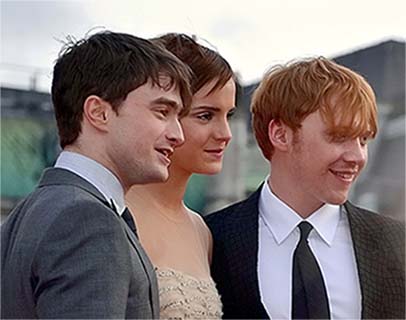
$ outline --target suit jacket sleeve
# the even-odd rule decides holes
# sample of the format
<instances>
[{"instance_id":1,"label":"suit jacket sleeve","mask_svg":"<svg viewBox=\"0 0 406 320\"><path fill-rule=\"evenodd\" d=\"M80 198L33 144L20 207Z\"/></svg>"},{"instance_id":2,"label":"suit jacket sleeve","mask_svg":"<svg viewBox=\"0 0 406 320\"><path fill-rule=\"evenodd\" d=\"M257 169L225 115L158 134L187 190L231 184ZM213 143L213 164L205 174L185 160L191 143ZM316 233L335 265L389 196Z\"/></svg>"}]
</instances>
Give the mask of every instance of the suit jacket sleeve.
<instances>
[{"instance_id":1,"label":"suit jacket sleeve","mask_svg":"<svg viewBox=\"0 0 406 320\"><path fill-rule=\"evenodd\" d=\"M47 231L44 237L38 245L32 266L32 280L39 318L125 318L125 314L131 276L130 250L126 236L118 217L100 202L74 203L61 212Z\"/></svg>"}]
</instances>

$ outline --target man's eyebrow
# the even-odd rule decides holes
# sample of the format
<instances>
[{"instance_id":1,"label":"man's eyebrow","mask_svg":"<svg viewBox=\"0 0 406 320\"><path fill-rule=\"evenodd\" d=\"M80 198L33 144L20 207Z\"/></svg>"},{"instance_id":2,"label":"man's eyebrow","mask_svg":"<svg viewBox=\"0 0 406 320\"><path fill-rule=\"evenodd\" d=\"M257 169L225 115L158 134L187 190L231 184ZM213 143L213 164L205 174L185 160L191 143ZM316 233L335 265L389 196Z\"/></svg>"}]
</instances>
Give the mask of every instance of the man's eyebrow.
<instances>
[{"instance_id":1,"label":"man's eyebrow","mask_svg":"<svg viewBox=\"0 0 406 320\"><path fill-rule=\"evenodd\" d=\"M182 105L181 105L174 100L163 97L159 97L151 102L152 105L165 105L170 107L176 110L180 110L183 108Z\"/></svg>"}]
</instances>

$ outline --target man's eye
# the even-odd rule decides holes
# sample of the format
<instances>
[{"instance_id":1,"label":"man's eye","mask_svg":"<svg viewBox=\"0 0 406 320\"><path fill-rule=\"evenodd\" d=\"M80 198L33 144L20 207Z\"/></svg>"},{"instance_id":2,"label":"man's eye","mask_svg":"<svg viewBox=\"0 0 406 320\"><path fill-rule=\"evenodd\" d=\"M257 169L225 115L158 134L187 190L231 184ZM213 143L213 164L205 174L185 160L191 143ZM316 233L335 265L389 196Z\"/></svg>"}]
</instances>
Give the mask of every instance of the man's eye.
<instances>
[{"instance_id":1,"label":"man's eye","mask_svg":"<svg viewBox=\"0 0 406 320\"><path fill-rule=\"evenodd\" d=\"M370 137L368 136L363 136L359 138L360 142L361 145L363 146L367 145L370 140Z\"/></svg>"},{"instance_id":2,"label":"man's eye","mask_svg":"<svg viewBox=\"0 0 406 320\"><path fill-rule=\"evenodd\" d=\"M345 142L348 138L347 136L343 135L335 135L331 137L331 140L334 142L338 143Z\"/></svg>"},{"instance_id":3,"label":"man's eye","mask_svg":"<svg viewBox=\"0 0 406 320\"><path fill-rule=\"evenodd\" d=\"M157 112L159 114L163 116L163 117L167 117L169 113L169 110L167 109L158 109Z\"/></svg>"}]
</instances>

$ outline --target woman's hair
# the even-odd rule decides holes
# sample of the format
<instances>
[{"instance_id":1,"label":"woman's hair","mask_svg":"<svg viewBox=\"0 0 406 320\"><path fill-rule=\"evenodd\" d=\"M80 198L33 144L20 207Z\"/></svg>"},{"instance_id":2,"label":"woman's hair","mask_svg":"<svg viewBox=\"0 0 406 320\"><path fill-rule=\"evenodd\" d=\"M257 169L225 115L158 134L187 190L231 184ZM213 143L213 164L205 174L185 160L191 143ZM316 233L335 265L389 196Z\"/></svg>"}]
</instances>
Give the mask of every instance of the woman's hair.
<instances>
[{"instance_id":1,"label":"woman's hair","mask_svg":"<svg viewBox=\"0 0 406 320\"><path fill-rule=\"evenodd\" d=\"M271 159L274 149L268 137L268 126L271 120L279 120L295 131L299 129L303 120L309 115L319 110L323 119L328 127L328 134L354 138L367 133L373 138L377 132L377 109L375 97L373 90L363 77L349 69L323 57L306 60L295 61L282 65L278 65L270 69L254 93L251 104L252 122L254 133L259 146L267 160Z\"/></svg>"},{"instance_id":2,"label":"woman's hair","mask_svg":"<svg viewBox=\"0 0 406 320\"><path fill-rule=\"evenodd\" d=\"M199 91L202 87L215 80L214 86L210 90L209 94L225 85L229 79L234 78L234 74L230 65L219 53L202 45L198 44L195 37L191 37L185 34L179 33L168 33L150 40L154 43L165 48L177 57L191 69L192 73L191 87L192 95Z\"/></svg>"}]
</instances>

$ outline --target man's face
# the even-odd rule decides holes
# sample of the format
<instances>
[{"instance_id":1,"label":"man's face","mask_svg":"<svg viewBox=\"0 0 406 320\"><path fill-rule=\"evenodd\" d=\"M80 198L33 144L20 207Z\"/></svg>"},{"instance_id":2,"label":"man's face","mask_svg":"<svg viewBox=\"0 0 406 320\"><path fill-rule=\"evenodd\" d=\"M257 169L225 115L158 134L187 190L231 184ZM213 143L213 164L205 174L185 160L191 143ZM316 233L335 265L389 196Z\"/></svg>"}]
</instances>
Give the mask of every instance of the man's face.
<instances>
[{"instance_id":1,"label":"man's face","mask_svg":"<svg viewBox=\"0 0 406 320\"><path fill-rule=\"evenodd\" d=\"M178 116L183 104L178 91L173 88L165 90L148 82L146 84L130 92L118 110L118 114L114 115L110 124L110 130L106 141L110 166L121 182L125 191L134 184L142 184L165 181L168 177L168 168L170 164L170 156L175 148L183 143L184 139Z\"/></svg>"},{"instance_id":2,"label":"man's face","mask_svg":"<svg viewBox=\"0 0 406 320\"><path fill-rule=\"evenodd\" d=\"M301 202L306 204L307 209L311 208L315 210L325 203L334 204L342 204L347 200L348 194L351 186L366 164L367 160L367 146L368 136L363 136L355 138L331 136L327 133L328 129L318 111L306 117L302 123L302 127L296 132L294 141L288 156L289 158L292 181L295 181L291 191L294 197L301 197Z\"/></svg>"}]
</instances>

